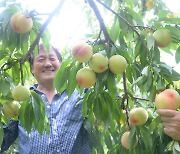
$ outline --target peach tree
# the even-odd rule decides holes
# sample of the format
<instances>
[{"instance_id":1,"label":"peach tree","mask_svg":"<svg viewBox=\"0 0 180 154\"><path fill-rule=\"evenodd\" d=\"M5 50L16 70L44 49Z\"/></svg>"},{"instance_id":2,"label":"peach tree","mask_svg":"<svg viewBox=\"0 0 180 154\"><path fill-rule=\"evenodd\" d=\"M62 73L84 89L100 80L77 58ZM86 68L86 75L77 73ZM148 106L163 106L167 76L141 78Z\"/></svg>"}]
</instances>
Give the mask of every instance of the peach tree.
<instances>
[{"instance_id":1,"label":"peach tree","mask_svg":"<svg viewBox=\"0 0 180 154\"><path fill-rule=\"evenodd\" d=\"M54 86L60 93L66 89L70 98L74 90L78 90L84 99L79 103L83 103L82 113L85 118L84 126L90 135L89 135L93 153L125 154L129 153L138 154L145 153L149 154L172 153L176 154L180 152L179 143L163 133L163 125L160 118L156 112L155 99L157 95L167 89L173 89L180 93L179 79L180 81L180 74L172 67L162 61L161 56L163 52L170 54L175 53L175 60L178 64L180 60L180 49L179 45L180 41L180 19L169 10L163 1L147 0L85 0L83 4L84 6L82 13L87 16L87 21L91 32L86 35L86 41L81 43L74 47L67 48L62 64L55 77ZM8 124L8 118L3 110L5 104L14 101L12 90L18 86L28 86L32 78L27 60L32 52L38 53L37 45L41 40L47 49L49 48L50 35L47 28L53 17L58 14L66 1L61 0L57 6L47 17L44 24L39 16L38 10L27 10L15 1L8 1L4 0L0 4L2 10L0 14L0 83L1 115L0 113L1 122ZM35 92L31 91L27 99L18 102L20 106L18 116L11 118L14 120L20 120L24 128L30 133L33 126L41 134L45 131L49 132L49 124L48 119L45 113L45 108L43 102ZM2 142L3 136L3 132L2 125L0 125L0 143ZM147 18L149 11L153 12L152 18ZM17 24L16 21L22 19L21 24ZM78 8L78 1L74 5ZM15 13L16 17L12 18ZM111 17L107 20L107 16Z\"/></svg>"}]
</instances>

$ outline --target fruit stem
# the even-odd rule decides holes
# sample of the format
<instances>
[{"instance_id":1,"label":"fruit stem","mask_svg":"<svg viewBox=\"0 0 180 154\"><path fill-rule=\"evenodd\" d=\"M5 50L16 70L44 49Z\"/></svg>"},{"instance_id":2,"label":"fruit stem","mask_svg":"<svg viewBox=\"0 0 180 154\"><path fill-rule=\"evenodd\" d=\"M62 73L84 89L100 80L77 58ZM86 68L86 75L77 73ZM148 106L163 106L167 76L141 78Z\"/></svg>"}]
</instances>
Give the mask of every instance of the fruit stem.
<instances>
[{"instance_id":1,"label":"fruit stem","mask_svg":"<svg viewBox=\"0 0 180 154\"><path fill-rule=\"evenodd\" d=\"M24 85L24 79L23 74L22 63L20 61L20 73L21 85L25 86Z\"/></svg>"}]
</instances>

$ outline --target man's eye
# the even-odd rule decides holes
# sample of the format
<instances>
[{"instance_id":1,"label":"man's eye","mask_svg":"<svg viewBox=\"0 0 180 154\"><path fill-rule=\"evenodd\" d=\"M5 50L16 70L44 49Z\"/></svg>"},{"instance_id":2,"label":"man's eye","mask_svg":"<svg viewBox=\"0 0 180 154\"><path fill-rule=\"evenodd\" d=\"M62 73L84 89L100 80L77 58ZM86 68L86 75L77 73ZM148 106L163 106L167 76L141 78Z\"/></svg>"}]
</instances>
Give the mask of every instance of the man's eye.
<instances>
[{"instance_id":1,"label":"man's eye","mask_svg":"<svg viewBox=\"0 0 180 154\"><path fill-rule=\"evenodd\" d=\"M52 57L51 59L50 57L50 61L55 61L56 59Z\"/></svg>"},{"instance_id":2,"label":"man's eye","mask_svg":"<svg viewBox=\"0 0 180 154\"><path fill-rule=\"evenodd\" d=\"M41 62L45 60L46 59L42 58L40 58L36 61Z\"/></svg>"}]
</instances>

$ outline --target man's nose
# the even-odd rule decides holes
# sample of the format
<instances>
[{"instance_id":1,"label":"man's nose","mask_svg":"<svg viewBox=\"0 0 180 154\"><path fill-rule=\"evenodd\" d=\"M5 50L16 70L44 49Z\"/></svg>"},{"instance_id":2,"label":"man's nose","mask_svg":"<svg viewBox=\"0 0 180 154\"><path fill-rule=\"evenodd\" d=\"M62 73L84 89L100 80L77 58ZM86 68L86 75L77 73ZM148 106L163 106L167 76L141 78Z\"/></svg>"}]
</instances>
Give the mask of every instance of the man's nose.
<instances>
[{"instance_id":1,"label":"man's nose","mask_svg":"<svg viewBox=\"0 0 180 154\"><path fill-rule=\"evenodd\" d=\"M48 59L46 59L45 63L45 67L49 67L52 66L51 61Z\"/></svg>"}]
</instances>

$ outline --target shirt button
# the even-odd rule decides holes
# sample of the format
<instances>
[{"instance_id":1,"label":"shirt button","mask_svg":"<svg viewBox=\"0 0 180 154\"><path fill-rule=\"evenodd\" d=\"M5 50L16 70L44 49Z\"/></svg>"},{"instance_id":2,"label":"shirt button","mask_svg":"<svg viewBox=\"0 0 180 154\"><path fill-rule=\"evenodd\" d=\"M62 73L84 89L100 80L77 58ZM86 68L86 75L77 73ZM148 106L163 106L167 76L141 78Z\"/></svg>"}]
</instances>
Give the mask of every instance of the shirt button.
<instances>
[{"instance_id":1,"label":"shirt button","mask_svg":"<svg viewBox=\"0 0 180 154\"><path fill-rule=\"evenodd\" d=\"M50 107L50 105L47 105L48 110Z\"/></svg>"}]
</instances>

